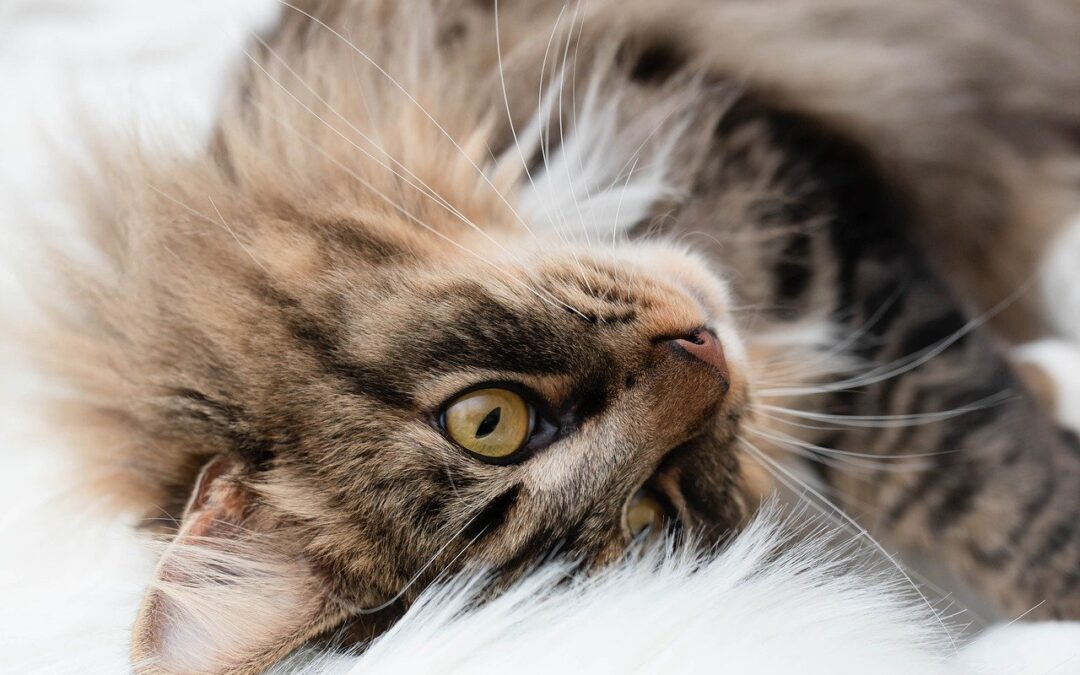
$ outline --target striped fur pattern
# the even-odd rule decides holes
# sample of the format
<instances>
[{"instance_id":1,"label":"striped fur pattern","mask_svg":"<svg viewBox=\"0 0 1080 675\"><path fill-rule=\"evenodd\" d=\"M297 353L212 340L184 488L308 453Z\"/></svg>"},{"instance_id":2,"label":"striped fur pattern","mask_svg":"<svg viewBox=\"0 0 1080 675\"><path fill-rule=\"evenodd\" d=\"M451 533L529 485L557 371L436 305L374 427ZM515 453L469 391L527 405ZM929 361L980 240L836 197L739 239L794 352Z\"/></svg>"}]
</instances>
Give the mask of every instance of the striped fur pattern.
<instances>
[{"instance_id":1,"label":"striped fur pattern","mask_svg":"<svg viewBox=\"0 0 1080 675\"><path fill-rule=\"evenodd\" d=\"M799 481L785 462L792 454L813 460L823 491L849 518L906 547L930 551L1007 613L1080 618L1080 443L1037 404L1006 359L997 335L1030 332L1023 301L991 329L985 315L1037 256L1047 222L1071 204L1080 106L1075 37L1080 14L1056 2L979 4L956 0L919 8L884 2L666 3L591 1L587 3L358 0L287 5L275 34L258 40L208 149L194 157L163 161L136 154L109 163L94 236L106 265L77 275L84 310L63 324L68 376L84 391L91 461L108 491L145 509L149 526L170 539L134 630L133 659L143 672L256 672L331 629L362 643L381 633L438 576L472 566L493 569L508 583L546 555L564 552L583 570L619 560L631 540L623 517L628 499L645 483L666 495L672 521L708 549L739 529L776 484ZM436 411L457 393L486 381L527 389L555 430L552 443L511 465L479 463L439 433ZM711 368L669 346L704 330L719 337L727 366Z\"/></svg>"}]
</instances>

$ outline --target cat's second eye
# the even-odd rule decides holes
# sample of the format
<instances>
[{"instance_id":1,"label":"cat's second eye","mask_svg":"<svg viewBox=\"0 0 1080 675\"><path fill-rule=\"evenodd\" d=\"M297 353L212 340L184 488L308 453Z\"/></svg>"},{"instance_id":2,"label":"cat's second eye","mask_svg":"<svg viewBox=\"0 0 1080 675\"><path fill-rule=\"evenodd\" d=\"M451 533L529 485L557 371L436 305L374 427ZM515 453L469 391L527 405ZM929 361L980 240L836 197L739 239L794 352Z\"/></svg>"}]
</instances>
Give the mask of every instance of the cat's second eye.
<instances>
[{"instance_id":1,"label":"cat's second eye","mask_svg":"<svg viewBox=\"0 0 1080 675\"><path fill-rule=\"evenodd\" d=\"M536 415L532 406L518 393L506 388L490 387L467 392L454 399L446 406L441 419L442 426L447 436L461 447L474 454L490 460L504 460L512 456L527 443L535 427Z\"/></svg>"}]
</instances>

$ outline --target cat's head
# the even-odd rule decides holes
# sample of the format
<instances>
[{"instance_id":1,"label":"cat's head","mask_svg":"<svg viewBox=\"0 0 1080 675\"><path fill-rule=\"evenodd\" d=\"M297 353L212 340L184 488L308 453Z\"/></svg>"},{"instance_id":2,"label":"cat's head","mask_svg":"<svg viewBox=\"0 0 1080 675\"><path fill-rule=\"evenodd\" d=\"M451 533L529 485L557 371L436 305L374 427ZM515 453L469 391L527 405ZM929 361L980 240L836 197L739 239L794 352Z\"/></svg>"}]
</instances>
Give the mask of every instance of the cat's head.
<instances>
[{"instance_id":1,"label":"cat's head","mask_svg":"<svg viewBox=\"0 0 1080 675\"><path fill-rule=\"evenodd\" d=\"M517 233L484 244L467 238L469 255L430 236L417 244L407 223L388 220L376 226L360 212L352 221L308 229L312 236L296 236L294 221L250 229L245 247L225 246L212 254L198 241L203 261L221 256L212 277L187 265L171 311L186 318L166 339L173 381L158 387L163 444L179 443L203 465L197 479L177 480L176 493L188 499L177 535L164 554L137 627L136 655L194 670L271 660L303 640L352 620L359 636L397 615L437 576L467 567L489 570L508 582L554 551L594 568L620 558L644 530L676 529L711 544L742 524L751 506L733 442L747 398L745 358L725 286L700 258L667 242L638 242L585 246ZM241 216L223 212L224 222L240 222Z\"/></svg>"},{"instance_id":2,"label":"cat's head","mask_svg":"<svg viewBox=\"0 0 1080 675\"><path fill-rule=\"evenodd\" d=\"M102 228L115 275L93 299L97 346L78 367L106 379L92 390L108 424L121 426L117 465L161 512L176 519L135 626L133 653L138 668L171 672L256 672L309 639L346 625L361 640L378 634L439 576L469 568L488 571L507 584L554 551L593 569L620 559L644 531L677 530L688 538L713 545L744 522L755 503L734 443L748 398L747 365L726 284L704 259L672 241L626 236L631 225L648 222L673 195L674 139L695 141L681 110L690 98L657 88L652 103L583 88L576 133L553 141L534 129L529 162L484 98L472 94L476 76L432 53L429 69L410 69L406 97L378 69L358 74L349 49L301 32L300 39L282 39L245 84L239 109L224 113L212 151L188 161L128 166ZM395 43L382 45L384 59L403 58ZM542 155L547 174L523 175Z\"/></svg>"}]
</instances>

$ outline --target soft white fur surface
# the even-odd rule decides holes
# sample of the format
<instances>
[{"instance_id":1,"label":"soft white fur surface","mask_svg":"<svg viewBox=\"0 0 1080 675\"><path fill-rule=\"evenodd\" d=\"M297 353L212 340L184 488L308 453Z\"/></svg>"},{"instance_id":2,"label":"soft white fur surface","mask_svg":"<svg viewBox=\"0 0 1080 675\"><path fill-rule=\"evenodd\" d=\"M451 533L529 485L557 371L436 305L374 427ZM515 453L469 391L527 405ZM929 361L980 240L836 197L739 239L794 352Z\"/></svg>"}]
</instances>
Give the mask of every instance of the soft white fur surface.
<instances>
[{"instance_id":1,"label":"soft white fur surface","mask_svg":"<svg viewBox=\"0 0 1080 675\"><path fill-rule=\"evenodd\" d=\"M1056 387L1056 416L1065 424L1080 431L1080 341L1075 341L1056 338L1048 338L1027 343L1014 349L1013 354L1017 360L1031 363L1038 366L1045 372L1053 374ZM1080 248L1077 252L1076 264L1080 264ZM1074 274L1080 279L1080 270L1074 270ZM1074 284L1080 290L1080 281Z\"/></svg>"},{"instance_id":2,"label":"soft white fur surface","mask_svg":"<svg viewBox=\"0 0 1080 675\"><path fill-rule=\"evenodd\" d=\"M1080 626L1074 624L1002 626L957 651L928 609L891 576L841 568L826 537L772 557L783 530L763 519L715 560L696 572L690 561L649 559L579 584L556 586L560 569L544 568L493 603L466 612L465 604L476 586L465 579L430 593L362 658L301 655L286 667L297 672L355 673L614 672L701 672L1019 675L1080 673ZM22 224L46 216L58 237L75 224L62 206L55 164L62 155L76 155L74 115L104 121L177 151L198 141L212 116L214 98L247 33L270 22L277 8L275 0L9 0L0 3L0 268L1 318L12 323L31 312L23 271L35 266ZM37 418L30 397L41 385L8 342L0 346L0 673L126 673L129 628L154 562L147 546L135 536L130 519L110 516L104 506L89 502L56 434Z\"/></svg>"},{"instance_id":3,"label":"soft white fur surface","mask_svg":"<svg viewBox=\"0 0 1080 675\"><path fill-rule=\"evenodd\" d=\"M508 594L460 619L447 622L461 607L462 595L446 593L401 623L365 656L362 665L383 672L503 673L509 663L526 672L637 672L882 673L964 673L950 664L934 620L902 598L883 579L849 573L832 574L834 563L826 552L812 544L770 559L780 535L771 520L763 518L701 572L691 573L688 561L675 559L657 569L644 562L616 570L584 586L550 590L559 575L558 568L542 570Z\"/></svg>"},{"instance_id":4,"label":"soft white fur surface","mask_svg":"<svg viewBox=\"0 0 1080 675\"><path fill-rule=\"evenodd\" d=\"M1080 214L1077 214L1052 243L1042 266L1039 278L1039 288L1046 313L1058 331L1076 344L1080 344L1080 261ZM1080 378L1080 370L1075 377Z\"/></svg>"},{"instance_id":5,"label":"soft white fur surface","mask_svg":"<svg viewBox=\"0 0 1080 675\"><path fill-rule=\"evenodd\" d=\"M1016 624L992 628L961 653L958 659L959 663L974 673L986 675L1012 675L1016 673L1038 673L1060 675L1080 673L1080 656L1076 651L1076 623L1044 624Z\"/></svg>"}]
</instances>

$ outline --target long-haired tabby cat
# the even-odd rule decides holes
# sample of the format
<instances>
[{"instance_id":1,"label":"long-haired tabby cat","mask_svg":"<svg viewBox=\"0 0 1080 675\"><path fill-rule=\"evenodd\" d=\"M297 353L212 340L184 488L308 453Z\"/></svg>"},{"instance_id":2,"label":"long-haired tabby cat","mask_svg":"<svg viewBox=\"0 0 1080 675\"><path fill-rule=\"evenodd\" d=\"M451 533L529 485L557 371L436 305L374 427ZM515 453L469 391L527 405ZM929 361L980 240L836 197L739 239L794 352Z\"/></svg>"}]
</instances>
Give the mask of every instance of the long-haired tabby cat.
<instances>
[{"instance_id":1,"label":"long-haired tabby cat","mask_svg":"<svg viewBox=\"0 0 1080 675\"><path fill-rule=\"evenodd\" d=\"M134 629L133 659L144 672L256 672L310 639L345 625L361 641L383 630L436 577L471 565L492 569L508 582L555 549L593 567L617 561L640 531L673 523L709 546L737 531L776 482L797 484L790 456L814 459L821 492L879 535L938 557L1007 613L1080 618L1080 443L1045 415L1005 359L997 336L1038 333L1037 316L1016 297L1050 227L1076 202L1075 161L1080 129L1080 11L1064 2L642 1L357 0L286 5L273 36L256 38L207 149L194 157L166 161L121 153L102 170L112 186L96 204L96 240L107 263L80 277L81 313L67 324L69 370L103 436L80 434L111 493L134 500L170 538Z\"/></svg>"}]
</instances>

